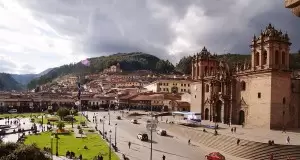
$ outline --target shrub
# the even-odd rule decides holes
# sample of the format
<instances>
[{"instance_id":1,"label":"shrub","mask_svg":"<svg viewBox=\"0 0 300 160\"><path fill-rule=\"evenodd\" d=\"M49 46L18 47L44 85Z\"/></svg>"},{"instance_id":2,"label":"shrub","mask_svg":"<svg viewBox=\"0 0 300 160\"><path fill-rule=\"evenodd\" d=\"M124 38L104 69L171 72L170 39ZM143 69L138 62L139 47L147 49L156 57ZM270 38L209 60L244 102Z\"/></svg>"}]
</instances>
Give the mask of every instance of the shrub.
<instances>
[{"instance_id":1,"label":"shrub","mask_svg":"<svg viewBox=\"0 0 300 160\"><path fill-rule=\"evenodd\" d=\"M57 127L60 129L58 130L62 130L65 126L65 124L64 123L60 121L59 123L58 121Z\"/></svg>"},{"instance_id":2,"label":"shrub","mask_svg":"<svg viewBox=\"0 0 300 160\"><path fill-rule=\"evenodd\" d=\"M80 122L81 125L84 126L87 124L84 122Z\"/></svg>"},{"instance_id":3,"label":"shrub","mask_svg":"<svg viewBox=\"0 0 300 160\"><path fill-rule=\"evenodd\" d=\"M78 124L77 129L81 129L80 124L79 126Z\"/></svg>"},{"instance_id":4,"label":"shrub","mask_svg":"<svg viewBox=\"0 0 300 160\"><path fill-rule=\"evenodd\" d=\"M47 109L47 111L46 112L52 115L54 113L53 109Z\"/></svg>"},{"instance_id":5,"label":"shrub","mask_svg":"<svg viewBox=\"0 0 300 160\"><path fill-rule=\"evenodd\" d=\"M32 122L35 122L35 120L36 119L32 118L31 117L30 122L34 123Z\"/></svg>"},{"instance_id":6,"label":"shrub","mask_svg":"<svg viewBox=\"0 0 300 160\"><path fill-rule=\"evenodd\" d=\"M89 129L88 132L95 132L95 130L91 129Z\"/></svg>"},{"instance_id":7,"label":"shrub","mask_svg":"<svg viewBox=\"0 0 300 160\"><path fill-rule=\"evenodd\" d=\"M83 130L81 128L78 133L81 134L83 134Z\"/></svg>"},{"instance_id":8,"label":"shrub","mask_svg":"<svg viewBox=\"0 0 300 160\"><path fill-rule=\"evenodd\" d=\"M59 108L57 112L57 114L61 119L62 121L64 117L70 114L70 110L66 108Z\"/></svg>"}]
</instances>

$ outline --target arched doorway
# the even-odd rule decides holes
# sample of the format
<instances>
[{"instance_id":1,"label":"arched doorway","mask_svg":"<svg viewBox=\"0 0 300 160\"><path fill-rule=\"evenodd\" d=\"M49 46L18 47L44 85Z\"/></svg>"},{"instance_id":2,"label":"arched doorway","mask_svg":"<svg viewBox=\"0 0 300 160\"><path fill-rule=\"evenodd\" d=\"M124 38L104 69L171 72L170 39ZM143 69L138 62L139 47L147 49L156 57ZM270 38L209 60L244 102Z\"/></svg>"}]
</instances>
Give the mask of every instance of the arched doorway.
<instances>
[{"instance_id":1,"label":"arched doorway","mask_svg":"<svg viewBox=\"0 0 300 160\"><path fill-rule=\"evenodd\" d=\"M217 122L221 122L221 114L222 106L222 102L220 99L218 102L217 100L216 111L216 116L215 114L216 118L215 116Z\"/></svg>"},{"instance_id":2,"label":"arched doorway","mask_svg":"<svg viewBox=\"0 0 300 160\"><path fill-rule=\"evenodd\" d=\"M245 121L245 114L243 110L242 109L239 113L239 125L242 125Z\"/></svg>"},{"instance_id":3,"label":"arched doorway","mask_svg":"<svg viewBox=\"0 0 300 160\"><path fill-rule=\"evenodd\" d=\"M209 119L209 109L207 107L205 110L205 115L204 119L207 120Z\"/></svg>"}]
</instances>

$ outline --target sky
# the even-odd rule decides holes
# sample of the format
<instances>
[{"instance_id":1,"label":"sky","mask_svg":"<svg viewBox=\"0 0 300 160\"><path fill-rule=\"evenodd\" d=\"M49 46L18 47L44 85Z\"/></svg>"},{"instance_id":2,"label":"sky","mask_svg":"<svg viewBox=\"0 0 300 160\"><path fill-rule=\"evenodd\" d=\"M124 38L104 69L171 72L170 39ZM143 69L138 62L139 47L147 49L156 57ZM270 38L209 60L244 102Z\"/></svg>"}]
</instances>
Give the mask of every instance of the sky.
<instances>
[{"instance_id":1,"label":"sky","mask_svg":"<svg viewBox=\"0 0 300 160\"><path fill-rule=\"evenodd\" d=\"M294 16L284 5L283 0L0 0L0 72L15 73L19 74L38 73L50 68L79 61L91 57L96 57L121 52L145 52L164 59L168 59L175 64L181 57L191 55L200 51L205 46L213 53L221 54L230 52L231 53L250 54L249 44L254 34L258 35L270 22L277 28L288 33L292 41L291 52L297 52L300 48L300 18Z\"/></svg>"}]
</instances>

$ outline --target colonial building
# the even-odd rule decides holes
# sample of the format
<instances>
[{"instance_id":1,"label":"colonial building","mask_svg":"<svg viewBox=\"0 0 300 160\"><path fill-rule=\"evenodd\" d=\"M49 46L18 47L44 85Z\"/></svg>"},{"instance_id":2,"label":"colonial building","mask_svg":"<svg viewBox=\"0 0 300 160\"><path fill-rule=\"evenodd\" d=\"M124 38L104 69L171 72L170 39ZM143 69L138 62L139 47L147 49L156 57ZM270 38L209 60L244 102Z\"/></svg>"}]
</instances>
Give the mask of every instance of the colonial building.
<instances>
[{"instance_id":1,"label":"colonial building","mask_svg":"<svg viewBox=\"0 0 300 160\"><path fill-rule=\"evenodd\" d=\"M113 65L106 69L105 68L103 72L106 73L117 73L122 72L121 67L120 69L120 64L118 63L115 65Z\"/></svg>"},{"instance_id":2,"label":"colonial building","mask_svg":"<svg viewBox=\"0 0 300 160\"><path fill-rule=\"evenodd\" d=\"M144 87L148 90L146 91L158 92L175 93L189 93L190 91L190 84L193 82L189 80L183 80L171 79L167 79L165 80L158 80L149 84L150 85L148 85Z\"/></svg>"},{"instance_id":3,"label":"colonial building","mask_svg":"<svg viewBox=\"0 0 300 160\"><path fill-rule=\"evenodd\" d=\"M294 128L300 128L299 95L292 90L292 86L299 85L299 83L294 83L298 80L292 79L292 73L289 68L289 58L290 44L288 35L277 30L270 24L258 37L254 36L250 46L251 50L251 60L241 63L230 65L223 60L219 60L204 47L202 51L194 56L192 63L192 78L198 82L191 84L191 110L195 112L201 113L203 119L224 123L243 124L247 126L261 127L273 129Z\"/></svg>"}]
</instances>

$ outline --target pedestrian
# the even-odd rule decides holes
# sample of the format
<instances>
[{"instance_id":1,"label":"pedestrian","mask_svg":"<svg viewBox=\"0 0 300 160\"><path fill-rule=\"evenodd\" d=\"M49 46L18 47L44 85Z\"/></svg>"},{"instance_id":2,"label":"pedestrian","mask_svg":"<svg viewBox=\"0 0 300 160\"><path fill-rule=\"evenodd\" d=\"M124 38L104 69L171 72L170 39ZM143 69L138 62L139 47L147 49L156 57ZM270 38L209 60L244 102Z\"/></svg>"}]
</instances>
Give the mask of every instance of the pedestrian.
<instances>
[{"instance_id":1,"label":"pedestrian","mask_svg":"<svg viewBox=\"0 0 300 160\"><path fill-rule=\"evenodd\" d=\"M271 153L270 156L270 160L273 160L274 158L273 153Z\"/></svg>"},{"instance_id":2,"label":"pedestrian","mask_svg":"<svg viewBox=\"0 0 300 160\"><path fill-rule=\"evenodd\" d=\"M162 160L165 160L166 158L164 154L162 157Z\"/></svg>"},{"instance_id":3,"label":"pedestrian","mask_svg":"<svg viewBox=\"0 0 300 160\"><path fill-rule=\"evenodd\" d=\"M234 133L236 133L236 127L234 127Z\"/></svg>"},{"instance_id":4,"label":"pedestrian","mask_svg":"<svg viewBox=\"0 0 300 160\"><path fill-rule=\"evenodd\" d=\"M240 139L237 139L237 145L239 145L240 141Z\"/></svg>"},{"instance_id":5,"label":"pedestrian","mask_svg":"<svg viewBox=\"0 0 300 160\"><path fill-rule=\"evenodd\" d=\"M288 136L286 141L288 145L289 143L290 145L290 137Z\"/></svg>"},{"instance_id":6,"label":"pedestrian","mask_svg":"<svg viewBox=\"0 0 300 160\"><path fill-rule=\"evenodd\" d=\"M189 138L188 143L189 146L191 142L191 141Z\"/></svg>"},{"instance_id":7,"label":"pedestrian","mask_svg":"<svg viewBox=\"0 0 300 160\"><path fill-rule=\"evenodd\" d=\"M129 140L128 144L129 150L131 146L131 142Z\"/></svg>"},{"instance_id":8,"label":"pedestrian","mask_svg":"<svg viewBox=\"0 0 300 160\"><path fill-rule=\"evenodd\" d=\"M231 129L232 135L234 130L232 127Z\"/></svg>"}]
</instances>

